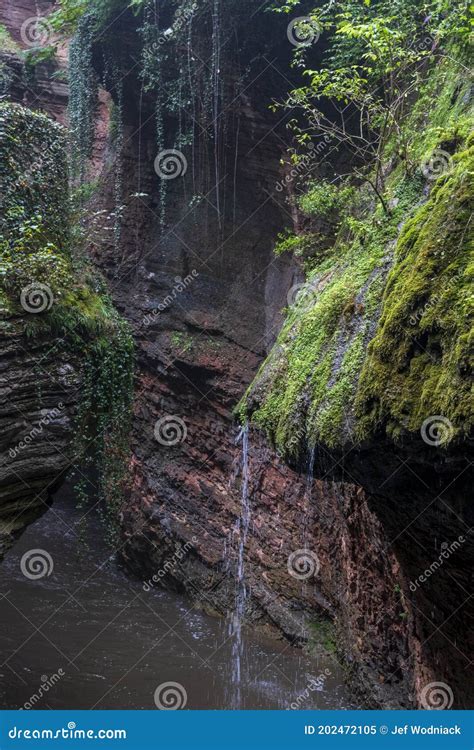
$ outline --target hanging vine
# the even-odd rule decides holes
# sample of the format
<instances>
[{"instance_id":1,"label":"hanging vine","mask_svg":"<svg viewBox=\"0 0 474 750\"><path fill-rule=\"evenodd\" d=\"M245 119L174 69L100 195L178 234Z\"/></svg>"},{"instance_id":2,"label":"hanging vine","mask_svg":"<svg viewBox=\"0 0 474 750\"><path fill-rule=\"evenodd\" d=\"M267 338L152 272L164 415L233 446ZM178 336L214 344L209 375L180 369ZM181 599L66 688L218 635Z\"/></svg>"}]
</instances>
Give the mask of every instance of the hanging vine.
<instances>
[{"instance_id":1,"label":"hanging vine","mask_svg":"<svg viewBox=\"0 0 474 750\"><path fill-rule=\"evenodd\" d=\"M77 29L69 48L69 79L70 83L69 92L69 109L71 148L71 173L74 180L81 185L86 179L87 164L92 152L94 133L94 117L97 103L98 81L92 63L92 49L94 36L95 18L93 12L86 12L79 21Z\"/></svg>"},{"instance_id":2,"label":"hanging vine","mask_svg":"<svg viewBox=\"0 0 474 750\"><path fill-rule=\"evenodd\" d=\"M143 23L139 30L142 42L142 59L141 76L144 93L152 92L155 99L155 125L157 154L165 149L163 112L164 105L162 71L163 57L161 50L159 30L159 12L155 0L149 0L143 10ZM159 217L160 225L163 229L165 224L167 184L166 180L161 180L159 187Z\"/></svg>"}]
</instances>

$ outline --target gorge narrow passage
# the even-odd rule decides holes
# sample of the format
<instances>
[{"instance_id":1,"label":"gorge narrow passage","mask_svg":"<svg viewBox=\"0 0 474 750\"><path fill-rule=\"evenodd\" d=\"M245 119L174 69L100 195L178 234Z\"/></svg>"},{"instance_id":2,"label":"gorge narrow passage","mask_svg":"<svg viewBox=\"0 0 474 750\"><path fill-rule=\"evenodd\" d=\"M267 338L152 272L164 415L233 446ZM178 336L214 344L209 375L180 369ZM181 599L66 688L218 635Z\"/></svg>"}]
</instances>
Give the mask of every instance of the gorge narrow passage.
<instances>
[{"instance_id":1,"label":"gorge narrow passage","mask_svg":"<svg viewBox=\"0 0 474 750\"><path fill-rule=\"evenodd\" d=\"M231 679L234 637L229 638L225 621L196 611L188 600L178 595L149 587L129 577L119 567L103 541L104 531L96 512L76 509L71 484L66 484L58 493L53 507L27 530L7 556L1 570L1 685L3 705L10 708L66 709L73 705L79 709L118 709L155 708L155 700L165 700L165 692L157 690L166 683L178 683L185 689L187 709L222 709L230 706L235 691ZM332 656L323 652L311 658L286 643L249 633L242 628L240 649L241 667L240 694L242 709L287 709L293 704L299 708L349 708L353 704L343 683L340 668ZM42 550L49 574L37 579L27 578L21 568L35 575L40 571L32 565L32 550ZM82 525L87 546L77 538Z\"/></svg>"}]
</instances>

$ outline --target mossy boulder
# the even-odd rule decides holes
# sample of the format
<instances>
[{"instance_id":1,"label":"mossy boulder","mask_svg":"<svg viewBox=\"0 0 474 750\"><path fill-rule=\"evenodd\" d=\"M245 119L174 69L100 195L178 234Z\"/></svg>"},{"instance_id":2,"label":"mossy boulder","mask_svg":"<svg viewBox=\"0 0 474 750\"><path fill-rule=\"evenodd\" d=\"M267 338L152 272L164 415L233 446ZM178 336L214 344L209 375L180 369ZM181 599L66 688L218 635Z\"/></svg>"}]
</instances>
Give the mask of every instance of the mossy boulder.
<instances>
[{"instance_id":1,"label":"mossy boulder","mask_svg":"<svg viewBox=\"0 0 474 750\"><path fill-rule=\"evenodd\" d=\"M381 424L394 437L421 429L424 422L431 417L440 416L446 420L444 442L467 435L472 427L474 408L472 385L474 298L473 291L474 267L472 219L474 190L474 144L454 156L450 170L436 182L427 201L406 224L397 243L394 265L389 275L383 298L382 310L375 335L369 346L359 381L355 403L359 434L363 438Z\"/></svg>"},{"instance_id":2,"label":"mossy boulder","mask_svg":"<svg viewBox=\"0 0 474 750\"><path fill-rule=\"evenodd\" d=\"M79 389L74 388L76 425L69 448L77 454L94 453L100 465L103 494L115 510L120 498L120 479L126 456L133 375L133 344L129 329L113 306L104 281L87 262L80 226L74 226L69 190L65 130L45 115L33 112L17 104L1 103L0 108L0 188L2 207L0 222L0 326L5 344L18 350L17 359L21 360L21 353L40 345L55 354L53 360L44 356L41 360L42 371L63 362L78 372ZM40 393L38 407L42 406Z\"/></svg>"},{"instance_id":3,"label":"mossy boulder","mask_svg":"<svg viewBox=\"0 0 474 750\"><path fill-rule=\"evenodd\" d=\"M392 190L397 205L389 216L369 203L365 210L371 215L365 220L355 220L342 229L333 249L312 272L288 313L287 319L273 351L259 372L241 407L252 414L252 421L264 429L288 457L296 458L305 451L308 445L325 444L330 447L340 446L354 441L357 427L354 404L359 376L365 360L368 345L374 334L387 275L391 265L400 225L406 216L414 211L422 191L421 181L417 177L401 180Z\"/></svg>"},{"instance_id":4,"label":"mossy boulder","mask_svg":"<svg viewBox=\"0 0 474 750\"><path fill-rule=\"evenodd\" d=\"M472 290L473 260L472 249L473 153L472 138L453 142L454 154L440 151L446 163L438 180L418 169L410 177L395 169L387 182L391 212L367 205L361 217L343 225L332 251L314 268L287 315L287 320L274 347L239 407L240 415L263 429L284 455L293 460L302 459L315 444L340 451L383 434L397 441L426 429L440 432L433 439L442 446L465 438L473 427L473 404L470 374L472 363Z\"/></svg>"}]
</instances>

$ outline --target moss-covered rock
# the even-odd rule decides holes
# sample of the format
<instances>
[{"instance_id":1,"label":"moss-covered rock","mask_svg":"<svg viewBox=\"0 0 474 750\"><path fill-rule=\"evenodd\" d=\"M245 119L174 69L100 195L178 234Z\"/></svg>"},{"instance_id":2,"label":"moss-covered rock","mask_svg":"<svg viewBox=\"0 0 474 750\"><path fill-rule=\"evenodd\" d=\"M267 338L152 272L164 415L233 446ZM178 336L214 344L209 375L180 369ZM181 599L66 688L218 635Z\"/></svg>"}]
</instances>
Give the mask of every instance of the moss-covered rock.
<instances>
[{"instance_id":1,"label":"moss-covered rock","mask_svg":"<svg viewBox=\"0 0 474 750\"><path fill-rule=\"evenodd\" d=\"M296 303L289 311L287 320L273 352L263 366L248 394L248 401L253 421L272 435L280 448L289 456L296 457L306 444L324 443L330 446L344 444L354 439L356 425L354 407L357 383L365 358L368 344L373 335L382 295L401 221L415 206L421 194L422 187L419 179L403 180L393 191L398 201L396 207L388 217L379 207L367 220L351 221L350 225L343 228L330 256L325 258L310 275L308 283L297 298Z\"/></svg>"},{"instance_id":2,"label":"moss-covered rock","mask_svg":"<svg viewBox=\"0 0 474 750\"><path fill-rule=\"evenodd\" d=\"M315 267L290 310L275 346L239 407L240 415L264 429L283 454L292 459L302 458L314 444L341 449L384 431L393 439L419 431L426 419L436 415L443 430L442 445L469 432L472 425L472 402L469 377L469 347L472 340L472 245L472 147L467 136L470 112L467 93L449 63L433 72L414 107L411 128L422 130L412 149L420 163L418 168L405 169L390 155L391 171L387 181L387 213L366 199L366 206L344 220L334 246ZM421 112L419 104L431 96L431 110ZM434 100L435 87L441 87L442 96Z\"/></svg>"},{"instance_id":3,"label":"moss-covered rock","mask_svg":"<svg viewBox=\"0 0 474 750\"><path fill-rule=\"evenodd\" d=\"M397 243L394 264L387 281L381 314L376 333L370 344L359 382L355 405L359 424L358 430L362 438L382 423L394 438L406 431L418 431L429 416L439 415L450 421L451 427L443 442L468 433L473 423L474 405L470 372L472 367L474 306L473 301L474 262L471 221L474 195L474 145L453 156L452 170L437 181L427 201L406 224Z\"/></svg>"},{"instance_id":4,"label":"moss-covered rock","mask_svg":"<svg viewBox=\"0 0 474 750\"><path fill-rule=\"evenodd\" d=\"M81 240L80 233L72 230L65 137L63 128L43 115L14 104L4 103L0 105L0 184L2 204L0 223L0 327L6 341L22 342L19 347L28 352L29 341L49 343L56 362L73 362L79 372L81 385L77 394L76 427L69 449L77 454L94 454L100 463L103 494L116 510L126 455L133 372L133 343L128 327L115 310L106 291L105 282L87 264L77 245ZM52 364L46 358L42 363L43 370Z\"/></svg>"}]
</instances>

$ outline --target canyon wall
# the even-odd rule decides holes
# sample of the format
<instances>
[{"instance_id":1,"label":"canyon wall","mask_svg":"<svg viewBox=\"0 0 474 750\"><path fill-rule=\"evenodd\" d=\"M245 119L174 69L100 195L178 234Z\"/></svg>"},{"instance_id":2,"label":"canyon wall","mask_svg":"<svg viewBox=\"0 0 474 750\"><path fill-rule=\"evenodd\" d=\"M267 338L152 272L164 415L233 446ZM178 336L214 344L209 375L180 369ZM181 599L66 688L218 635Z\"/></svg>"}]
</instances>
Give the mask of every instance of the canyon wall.
<instances>
[{"instance_id":1,"label":"canyon wall","mask_svg":"<svg viewBox=\"0 0 474 750\"><path fill-rule=\"evenodd\" d=\"M218 100L207 119L188 102L193 141L191 146L181 134L179 106L161 117L164 140L157 142L156 91L139 76L143 39L138 32L139 20L128 11L115 21L110 40L102 37L92 50L93 67L102 84L95 125L90 211L110 213L119 237L91 244L91 254L108 279L114 302L134 330L137 364L129 492L122 507L123 560L137 576L184 592L209 611L227 615L234 607L242 481L242 446L233 412L272 346L282 326L288 291L301 281L301 273L292 259L273 257L274 237L294 219L280 187L285 175L280 161L288 144L285 118L267 108L272 97L283 97L291 86L285 62L290 54L284 21L243 6L216 31L216 22L205 13L193 22L191 45L177 51L196 69L210 70L219 80ZM467 475L453 482L466 458L464 451L454 451L433 470L432 456L412 442L398 448L381 433L363 444L332 448L318 443L313 468L300 419L287 424L289 441L303 444L296 455L280 444L276 452L260 429L249 430L251 521L245 556L247 588L246 622L301 643L313 636L337 651L364 706L417 707L425 685L442 680L452 686L456 708L467 704L467 644L458 642L468 623L469 559L456 552L426 585L409 586L466 527ZM313 575L299 579L288 560L301 549L312 552ZM179 175L169 181L163 174L159 153L171 149L178 151ZM263 403L258 379L249 399L248 417ZM175 73L172 45L162 86L168 91ZM101 52L110 46L121 75L112 75ZM221 36L220 58L216 61L218 32ZM110 128L109 142L104 146L104 133ZM159 22L166 31L171 18Z\"/></svg>"},{"instance_id":2,"label":"canyon wall","mask_svg":"<svg viewBox=\"0 0 474 750\"><path fill-rule=\"evenodd\" d=\"M290 260L272 258L272 240L291 217L279 186L284 176L280 164L285 134L266 105L272 94L283 95L289 82L275 72L270 49L268 58L258 57L243 93L235 94L232 77L223 79L225 94L220 105L226 112L223 133L208 132L180 151L187 161L188 171L167 183L166 222L161 224L162 179L156 170L157 145L153 105L134 72L124 80L122 167L126 208L122 214L120 259L114 247L101 248L96 260L107 270L118 306L134 327L139 363L135 404L131 494L123 509L124 560L138 576L185 592L207 609L225 614L233 609L241 511L241 447L232 412L282 324L279 310L287 304L286 294L301 278ZM455 518L465 484L449 506L433 496L433 482L422 486L432 467L406 469L411 449L401 453L386 440L357 452L354 468L343 452L319 450L310 491L306 483L308 455L287 466L255 433L250 433L251 528L246 549L247 621L281 631L294 640L305 641L311 620L319 633L333 622L340 656L351 672L365 705L418 706L424 685L443 678L455 689L457 705L464 705L465 650L457 651L454 632L467 626L467 603L449 618L467 583L465 558L458 566L459 555L443 568L443 589L451 592L447 602L429 585L414 596L409 585L466 527ZM302 583L288 571L290 554L305 548L317 553L319 575ZM234 70L252 56L246 46L226 52ZM113 207L115 182L108 176L102 182L104 206ZM138 51L129 20L121 18L126 49ZM207 178L218 157L216 182ZM296 421L290 428L300 440L302 428ZM172 146L173 117L166 123ZM118 89L112 82L109 90L117 102ZM265 39L279 39L277 28ZM253 18L255 38L262 32ZM437 625L449 619L441 634ZM433 513L422 515L431 502ZM453 575L459 588L449 586Z\"/></svg>"},{"instance_id":3,"label":"canyon wall","mask_svg":"<svg viewBox=\"0 0 474 750\"><path fill-rule=\"evenodd\" d=\"M23 529L49 507L53 495L67 470L74 468L83 479L81 468L87 453L102 445L104 436L113 433L112 416L115 403L123 408L122 420L126 419L125 404L120 395L122 382L127 379L127 354L130 343L125 330L103 289L88 267L72 260L71 214L64 128L45 115L14 104L2 102L0 106L1 207L0 228L0 270L1 354L0 401L2 460L0 471L0 553L4 553ZM120 359L119 370L113 369L110 346ZM114 406L108 401L107 394L113 392Z\"/></svg>"},{"instance_id":4,"label":"canyon wall","mask_svg":"<svg viewBox=\"0 0 474 750\"><path fill-rule=\"evenodd\" d=\"M1 229L1 326L2 332L1 355L1 437L3 455L0 476L1 554L9 547L18 533L46 509L62 474L71 464L74 434L72 420L77 407L81 378L80 356L65 341L41 325L42 314L54 303L51 289L34 278L42 263L49 265L45 256L38 262L33 247L27 256L27 242L35 243L39 212L51 215L48 231L51 239L63 236L54 221L55 210L67 218L67 172L62 129L44 116L30 113L20 107L2 104L0 108L0 136L2 204ZM51 180L55 180L56 190L47 196Z\"/></svg>"}]
</instances>

